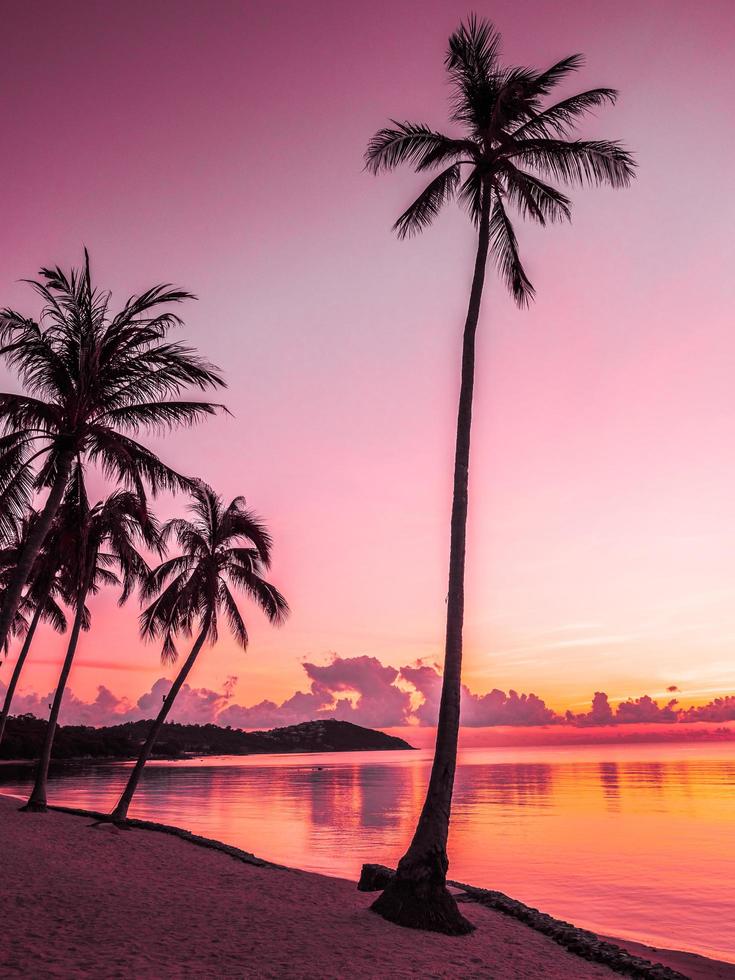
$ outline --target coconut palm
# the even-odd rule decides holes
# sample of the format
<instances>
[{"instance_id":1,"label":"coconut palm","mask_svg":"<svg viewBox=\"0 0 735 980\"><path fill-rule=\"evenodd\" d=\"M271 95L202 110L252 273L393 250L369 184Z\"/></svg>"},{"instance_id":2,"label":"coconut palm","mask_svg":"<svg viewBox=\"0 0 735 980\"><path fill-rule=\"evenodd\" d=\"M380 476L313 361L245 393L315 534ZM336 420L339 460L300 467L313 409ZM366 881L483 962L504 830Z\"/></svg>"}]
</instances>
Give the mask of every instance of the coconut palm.
<instances>
[{"instance_id":1,"label":"coconut palm","mask_svg":"<svg viewBox=\"0 0 735 980\"><path fill-rule=\"evenodd\" d=\"M570 199L552 183L627 186L634 174L634 160L617 141L572 139L576 123L588 112L616 100L616 91L599 87L545 106L548 93L583 65L581 55L571 55L544 71L504 67L499 60L501 38L490 23L472 17L451 36L445 63L452 91L451 120L458 126L457 136L444 135L423 124L396 122L373 135L366 153L366 168L375 174L407 163L420 174L441 168L393 225L400 239L417 233L429 226L445 204L456 198L466 209L477 232L477 248L469 304L464 329L455 455L443 685L434 759L426 800L410 847L400 862L394 879L372 907L386 918L405 925L451 933L467 932L471 927L446 889L447 841L459 730L466 529L472 404L475 363L475 340L487 262L490 257L519 307L529 304L535 292L521 260L509 207L541 225L570 218Z\"/></svg>"},{"instance_id":2,"label":"coconut palm","mask_svg":"<svg viewBox=\"0 0 735 980\"><path fill-rule=\"evenodd\" d=\"M175 635L196 636L187 658L163 702L160 712L152 724L124 791L111 816L116 822L124 821L144 768L165 721L205 642L217 643L219 631L218 620L223 613L236 642L245 650L248 644L248 633L232 589L241 590L260 607L270 621L279 626L289 612L286 600L262 575L270 566L272 542L266 528L246 507L243 497L235 497L228 506L208 485L200 483L192 490L191 519L172 519L164 525L161 537L163 545L172 537L176 539L181 553L162 562L151 574L144 588L144 595L156 597L141 615L141 632L145 638L162 640L162 662L169 665L178 659Z\"/></svg>"},{"instance_id":3,"label":"coconut palm","mask_svg":"<svg viewBox=\"0 0 735 980\"><path fill-rule=\"evenodd\" d=\"M58 536L53 543L63 557L60 573L70 597L74 617L65 657L52 704L43 746L31 795L24 809L39 812L47 809L47 777L60 708L82 629L89 629L91 620L86 605L88 596L97 592L104 586L120 587L119 605L125 603L137 584L145 579L150 569L135 545L153 549L159 548L159 533L156 524L138 495L130 491L117 490L105 500L90 507L80 466L73 471L58 520Z\"/></svg>"},{"instance_id":4,"label":"coconut palm","mask_svg":"<svg viewBox=\"0 0 735 980\"><path fill-rule=\"evenodd\" d=\"M14 695L39 623L47 622L59 633L66 631L66 617L57 600L62 590L62 584L57 573L59 562L53 548L49 548L53 534L53 530L44 544L29 579L27 590L20 603L10 631L14 636L23 636L24 640L7 688L0 716L0 745L3 738L7 720ZM31 511L7 546L0 550L0 589L5 589L13 573L33 521L37 519L36 511Z\"/></svg>"},{"instance_id":5,"label":"coconut palm","mask_svg":"<svg viewBox=\"0 0 735 980\"><path fill-rule=\"evenodd\" d=\"M217 369L199 357L189 346L168 340L169 331L183 321L164 306L194 298L189 292L166 285L157 285L129 299L119 313L110 313L110 294L94 287L86 249L84 267L66 274L59 268L41 269L39 280L30 283L45 304L38 323L8 308L0 312L0 355L17 374L25 390L23 394L0 393L0 541L24 515L35 493L46 493L45 501L6 590L0 610L0 648L4 642L27 578L62 500L76 460L98 464L106 475L143 496L146 484L154 494L161 489L180 489L189 483L133 437L141 430L162 430L179 425L191 425L221 407L205 401L177 400L185 388L207 389L225 385Z\"/></svg>"}]
</instances>

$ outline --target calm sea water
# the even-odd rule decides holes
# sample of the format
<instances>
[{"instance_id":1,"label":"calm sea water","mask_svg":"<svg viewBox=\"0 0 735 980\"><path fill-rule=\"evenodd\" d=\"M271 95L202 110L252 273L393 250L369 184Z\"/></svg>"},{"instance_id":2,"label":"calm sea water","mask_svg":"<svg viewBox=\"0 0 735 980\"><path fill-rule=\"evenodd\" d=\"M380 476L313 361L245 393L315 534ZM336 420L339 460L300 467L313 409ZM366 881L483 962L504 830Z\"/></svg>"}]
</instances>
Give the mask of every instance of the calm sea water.
<instances>
[{"instance_id":1,"label":"calm sea water","mask_svg":"<svg viewBox=\"0 0 735 980\"><path fill-rule=\"evenodd\" d=\"M735 746L695 744L464 749L458 769L450 844L451 878L504 891L538 908L600 932L698 952L735 962ZM210 758L149 765L132 814L175 824L231 843L275 862L332 875L356 878L364 861L394 865L410 837L428 777L430 752L403 752ZM71 768L53 777L49 792L54 801L101 810L112 805L126 777L126 764L97 764ZM2 791L22 793L29 788L30 774L0 768Z\"/></svg>"}]
</instances>

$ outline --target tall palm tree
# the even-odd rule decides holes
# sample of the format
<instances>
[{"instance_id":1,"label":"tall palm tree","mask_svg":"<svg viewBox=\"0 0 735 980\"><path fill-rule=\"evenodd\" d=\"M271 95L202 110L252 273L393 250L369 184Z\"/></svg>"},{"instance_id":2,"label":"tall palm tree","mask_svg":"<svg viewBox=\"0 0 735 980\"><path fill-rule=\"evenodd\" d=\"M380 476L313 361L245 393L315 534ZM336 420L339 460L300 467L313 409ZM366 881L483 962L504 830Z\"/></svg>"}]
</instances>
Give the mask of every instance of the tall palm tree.
<instances>
[{"instance_id":1,"label":"tall palm tree","mask_svg":"<svg viewBox=\"0 0 735 980\"><path fill-rule=\"evenodd\" d=\"M89 629L90 617L86 605L87 597L106 585L120 587L119 604L124 604L137 584L144 581L150 569L135 545L153 549L159 548L159 532L153 519L138 495L130 491L116 490L105 500L90 507L81 468L77 466L72 474L60 517L58 547L63 557L61 572L70 595L74 618L65 657L52 704L32 793L24 809L40 813L47 809L47 777L60 708L82 629Z\"/></svg>"},{"instance_id":2,"label":"tall palm tree","mask_svg":"<svg viewBox=\"0 0 735 980\"><path fill-rule=\"evenodd\" d=\"M434 759L426 800L412 841L392 881L372 907L386 918L403 925L459 934L471 929L446 888L447 856L446 850L459 730L466 528L472 404L475 364L475 340L487 262L490 257L518 306L527 306L535 292L520 259L516 235L507 206L541 225L570 218L570 200L548 180L570 184L625 186L632 180L635 165L631 155L616 141L571 139L577 121L592 109L615 102L616 91L599 87L545 106L545 96L583 64L580 54L568 57L544 71L503 66L499 60L501 38L490 23L472 17L451 36L445 63L452 89L451 118L460 130L456 136L444 135L423 124L396 122L374 134L366 153L366 168L376 174L406 163L419 173L442 168L393 225L401 239L419 232L431 224L445 203L456 198L466 208L477 232L476 259L464 331L455 455L443 685Z\"/></svg>"},{"instance_id":3,"label":"tall palm tree","mask_svg":"<svg viewBox=\"0 0 735 980\"><path fill-rule=\"evenodd\" d=\"M221 407L208 402L178 399L185 388L209 389L225 385L218 370L185 345L168 339L169 331L183 321L161 307L194 298L190 292L159 284L128 300L118 314L109 312L110 294L94 287L86 249L84 267L66 274L60 268L40 269L40 280L29 283L45 303L38 323L8 308L0 312L0 356L17 373L25 389L25 394L0 393L0 540L21 519L35 493L46 493L45 501L3 597L0 613L0 648L4 642L27 578L62 500L76 459L98 464L106 475L143 495L146 483L154 494L161 489L180 489L189 483L133 437L141 430L160 430L194 423Z\"/></svg>"},{"instance_id":4,"label":"tall palm tree","mask_svg":"<svg viewBox=\"0 0 735 980\"><path fill-rule=\"evenodd\" d=\"M3 739L6 724L13 698L39 623L47 622L59 633L66 631L66 618L56 599L62 591L62 583L57 573L59 561L54 549L48 547L53 536L53 530L44 544L30 576L27 590L19 605L11 631L15 635L24 635L24 640L9 682L0 714L0 745ZM5 589L13 573L33 521L37 519L36 511L31 511L21 524L16 535L0 552L0 589Z\"/></svg>"},{"instance_id":5,"label":"tall palm tree","mask_svg":"<svg viewBox=\"0 0 735 980\"><path fill-rule=\"evenodd\" d=\"M162 640L162 661L169 665L177 660L176 633L196 637L186 660L164 700L160 712L152 724L124 791L110 818L117 822L124 821L146 763L168 715L205 642L216 643L218 638L218 618L223 612L234 638L244 650L248 644L248 632L231 589L240 589L260 607L271 622L277 625L283 622L289 611L286 600L262 575L270 566L272 542L266 528L245 506L244 497L235 497L228 506L208 485L200 483L192 490L191 519L173 519L165 524L162 533L163 544L173 535L182 551L177 557L167 559L152 572L144 589L145 594L156 597L141 615L141 631L145 638Z\"/></svg>"}]
</instances>

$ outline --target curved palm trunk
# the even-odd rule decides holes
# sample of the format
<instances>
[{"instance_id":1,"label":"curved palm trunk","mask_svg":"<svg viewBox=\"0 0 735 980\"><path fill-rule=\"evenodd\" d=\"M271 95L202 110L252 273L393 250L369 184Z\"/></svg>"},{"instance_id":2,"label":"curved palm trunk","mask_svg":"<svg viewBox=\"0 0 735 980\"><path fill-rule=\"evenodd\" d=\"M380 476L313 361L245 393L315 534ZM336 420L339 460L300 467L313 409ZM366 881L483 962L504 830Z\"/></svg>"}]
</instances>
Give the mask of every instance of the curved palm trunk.
<instances>
[{"instance_id":1,"label":"curved palm trunk","mask_svg":"<svg viewBox=\"0 0 735 980\"><path fill-rule=\"evenodd\" d=\"M160 733L162 727L178 694L195 662L198 655L204 643L208 629L208 624L204 624L195 642L187 659L163 702L162 708L150 729L137 761L131 773L126 786L117 805L111 815L111 819L116 822L122 822L126 820L129 807L140 781L143 770Z\"/></svg>"},{"instance_id":2,"label":"curved palm trunk","mask_svg":"<svg viewBox=\"0 0 735 980\"><path fill-rule=\"evenodd\" d=\"M45 812L47 808L47 780L52 750L61 704L76 650L83 620L86 594L86 589L79 600L64 662L57 686L48 722L42 751L37 768L34 786L29 800L22 810L36 812Z\"/></svg>"},{"instance_id":3,"label":"curved palm trunk","mask_svg":"<svg viewBox=\"0 0 735 980\"><path fill-rule=\"evenodd\" d=\"M0 609L0 650L4 647L10 627L18 607L22 592L54 518L58 512L68 481L74 455L71 451L60 455L55 479L42 510L31 528L12 578L5 592Z\"/></svg>"},{"instance_id":4,"label":"curved palm trunk","mask_svg":"<svg viewBox=\"0 0 735 980\"><path fill-rule=\"evenodd\" d=\"M490 195L486 192L480 219L476 260L463 341L461 382L457 426L450 542L450 552L444 670L434 759L426 798L411 845L399 863L395 877L371 907L385 918L400 925L462 935L474 928L461 914L454 899L446 888L448 860L446 851L456 762L460 716L462 637L464 606L464 580L470 443L475 359L475 340L489 248Z\"/></svg>"},{"instance_id":5,"label":"curved palm trunk","mask_svg":"<svg viewBox=\"0 0 735 980\"><path fill-rule=\"evenodd\" d=\"M43 602L43 598L38 602L21 650L15 665L0 714L0 745L2 742L7 720L15 691L34 637L35 632L41 617Z\"/></svg>"}]
</instances>

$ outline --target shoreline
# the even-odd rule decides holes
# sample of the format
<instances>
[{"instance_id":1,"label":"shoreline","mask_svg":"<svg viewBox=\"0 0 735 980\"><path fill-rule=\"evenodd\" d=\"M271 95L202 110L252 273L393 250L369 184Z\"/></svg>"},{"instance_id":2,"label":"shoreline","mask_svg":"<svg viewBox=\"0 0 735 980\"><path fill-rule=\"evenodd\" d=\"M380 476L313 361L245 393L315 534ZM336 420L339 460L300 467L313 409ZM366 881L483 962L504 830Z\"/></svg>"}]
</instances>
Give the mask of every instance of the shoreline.
<instances>
[{"instance_id":1,"label":"shoreline","mask_svg":"<svg viewBox=\"0 0 735 980\"><path fill-rule=\"evenodd\" d=\"M728 980L735 977L735 965L682 951L655 948L622 939L597 935L546 916L498 893L457 884L479 929L465 942L432 934L422 934L421 955L436 955L428 975L426 962L418 962L406 972L406 963L416 959L414 935L366 912L372 897L357 891L356 883L280 866L222 842L190 833L182 828L132 819L130 832L107 824L91 825L105 814L54 805L48 815L17 814L16 798L0 792L0 816L3 839L19 838L12 852L19 893L13 897L12 870L0 901L23 903L24 884L31 880L33 889L47 892L54 862L62 869L67 858L80 865L78 874L88 882L79 899L101 887L104 895L107 878L101 880L94 852L100 851L105 869L130 879L137 896L147 888L150 862L170 868L170 849L176 850L175 880L155 882L153 900L163 892L177 895L180 889L209 891L218 878L237 879L244 893L257 902L266 897L271 909L265 936L259 935L257 946L272 933L276 936L284 925L293 930L298 922L307 927L301 945L320 929L322 934L317 951L295 952L297 962L288 959L272 972L265 972L261 957L250 958L254 948L246 940L231 974L218 961L198 966L196 976L340 976L334 953L343 947L351 951L350 973L354 976L396 975L481 976L480 963L494 963L496 977L535 976L542 962L545 977L598 977L622 975L668 979L685 976L699 980ZM124 891L121 899L96 904L94 913L112 917L136 935L137 905L126 909L130 896ZM181 976L187 973L137 961L138 951L119 973L90 970L94 976L152 975ZM55 912L61 915L68 936L68 897L51 887L51 896L30 903L49 912L53 933ZM380 967L374 961L379 955L371 940L359 955L354 945L368 933L389 944ZM83 966L70 962L48 965L47 976L85 975ZM195 903L194 916L204 914L194 927L199 937L208 929L207 902ZM325 942L333 947L314 973L309 973ZM26 936L6 936L18 951L24 947ZM12 924L17 909L1 909L4 922ZM295 894L305 889L312 893L306 908ZM33 868L40 848L42 874L40 882ZM240 877L226 858L235 859L244 870ZM236 901L235 915L254 906ZM132 851L143 853L145 861L131 861ZM502 966L497 959L510 953L512 962ZM99 935L89 933L89 943L98 943ZM54 822L54 834L47 832L49 823ZM39 965L29 958L28 969ZM217 935L206 937L216 943Z\"/></svg>"},{"instance_id":2,"label":"shoreline","mask_svg":"<svg viewBox=\"0 0 735 980\"><path fill-rule=\"evenodd\" d=\"M284 749L271 751L259 750L247 752L224 753L214 752L206 753L198 752L164 755L155 754L150 757L150 762L179 762L194 761L215 758L254 758L274 756L325 755L341 755L349 753L375 752L390 753L401 751L422 751L413 746L399 748L387 746L378 748ZM135 763L137 754L108 756L86 755L63 757L52 757L51 765L55 767L95 763ZM37 757L13 759L0 759L0 766L35 766L38 762Z\"/></svg>"},{"instance_id":3,"label":"shoreline","mask_svg":"<svg viewBox=\"0 0 735 980\"><path fill-rule=\"evenodd\" d=\"M192 761L213 758L251 758L267 756L330 755L338 755L361 752L375 752L390 753L400 751L422 751L410 745L407 749L387 747L381 748L361 748L303 749L268 751L258 751L231 753L183 753L175 755L151 755L150 762L165 762ZM68 764L94 763L133 762L137 760L137 755L98 756L85 755L56 758L52 756L51 765L62 766ZM0 759L0 765L33 766L38 763L38 758L22 758L18 759Z\"/></svg>"}]
</instances>

